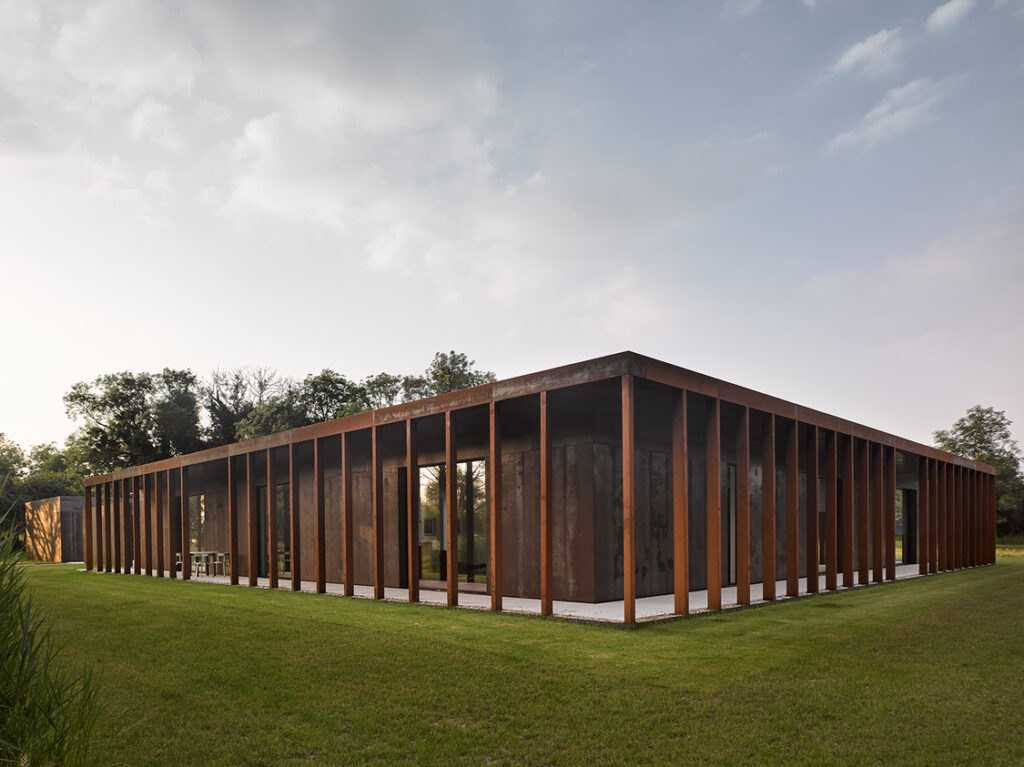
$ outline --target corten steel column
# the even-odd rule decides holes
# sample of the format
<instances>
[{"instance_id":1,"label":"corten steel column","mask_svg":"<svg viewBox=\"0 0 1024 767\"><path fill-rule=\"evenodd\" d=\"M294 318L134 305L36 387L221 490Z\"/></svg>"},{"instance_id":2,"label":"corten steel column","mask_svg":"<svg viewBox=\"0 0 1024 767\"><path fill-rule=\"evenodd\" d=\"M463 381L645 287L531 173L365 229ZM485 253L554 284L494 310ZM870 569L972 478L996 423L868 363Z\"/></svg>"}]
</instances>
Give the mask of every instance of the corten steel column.
<instances>
[{"instance_id":1,"label":"corten steel column","mask_svg":"<svg viewBox=\"0 0 1024 767\"><path fill-rule=\"evenodd\" d=\"M929 461L929 504L928 508L929 518L929 573L935 573L938 569L938 491L937 473L938 461L933 459Z\"/></svg>"},{"instance_id":2,"label":"corten steel column","mask_svg":"<svg viewBox=\"0 0 1024 767\"><path fill-rule=\"evenodd\" d=\"M837 557L838 553L837 538L837 433L831 430L825 431L826 489L825 540L826 570L826 589L834 591L837 587Z\"/></svg>"},{"instance_id":3,"label":"corten steel column","mask_svg":"<svg viewBox=\"0 0 1024 767\"><path fill-rule=\"evenodd\" d=\"M722 565L721 496L720 402L716 397L712 402L706 425L706 482L707 574L708 610L721 610Z\"/></svg>"},{"instance_id":4,"label":"corten steel column","mask_svg":"<svg viewBox=\"0 0 1024 767\"><path fill-rule=\"evenodd\" d=\"M982 529L982 514L980 492L980 488L981 474L978 470L974 470L972 484L972 500L974 511L974 562L977 567L983 564L981 535Z\"/></svg>"},{"instance_id":5,"label":"corten steel column","mask_svg":"<svg viewBox=\"0 0 1024 767\"><path fill-rule=\"evenodd\" d=\"M623 623L629 625L636 624L635 606L636 592L635 567L635 516L636 508L635 441L635 378L631 375L624 375L621 379L621 411L623 522L623 588L624 604Z\"/></svg>"},{"instance_id":6,"label":"corten steel column","mask_svg":"<svg viewBox=\"0 0 1024 767\"><path fill-rule=\"evenodd\" d=\"M929 570L928 543L929 539L928 533L929 527L929 459L921 457L918 461L918 494L917 507L918 537L918 547L919 574L927 574Z\"/></svg>"},{"instance_id":7,"label":"corten steel column","mask_svg":"<svg viewBox=\"0 0 1024 767\"><path fill-rule=\"evenodd\" d=\"M490 555L489 570L491 577L491 610L501 611L503 606L502 577L502 478L501 455L501 404L492 401L489 406L489 452L488 461L490 502L489 517L489 533Z\"/></svg>"},{"instance_id":8,"label":"corten steel column","mask_svg":"<svg viewBox=\"0 0 1024 767\"><path fill-rule=\"evenodd\" d=\"M371 443L372 495L371 501L372 509L372 528L374 541L373 560L373 589L374 599L384 599L383 544L383 471L379 431L381 427L371 426ZM318 582L320 578L319 562L317 578Z\"/></svg>"},{"instance_id":9,"label":"corten steel column","mask_svg":"<svg viewBox=\"0 0 1024 767\"><path fill-rule=\"evenodd\" d=\"M806 482L806 592L816 594L819 590L819 564L820 560L819 545L819 514L818 507L819 467L818 431L816 426L807 425L807 440L805 449L807 455Z\"/></svg>"},{"instance_id":10,"label":"corten steel column","mask_svg":"<svg viewBox=\"0 0 1024 767\"><path fill-rule=\"evenodd\" d=\"M320 439L313 438L314 469L314 496L315 526L314 530L316 593L321 594L326 593L326 542L325 519L325 473ZM383 598L383 492L382 467L375 442L373 459L375 463L374 473L376 478L374 482L374 532L376 544L374 565L375 578L379 570L379 597L375 579L375 599ZM377 427L373 427L375 434Z\"/></svg>"},{"instance_id":11,"label":"corten steel column","mask_svg":"<svg viewBox=\"0 0 1024 767\"><path fill-rule=\"evenodd\" d=\"M132 492L133 480L127 477L122 480L122 501L121 505L123 570L124 574L131 574L133 570L134 557Z\"/></svg>"},{"instance_id":12,"label":"corten steel column","mask_svg":"<svg viewBox=\"0 0 1024 767\"><path fill-rule=\"evenodd\" d=\"M164 473L164 481L161 485L162 491L161 508L160 512L161 522L159 529L162 544L161 549L162 559L167 562L168 578L176 579L176 567L172 541L173 537L171 529L173 517L171 505L173 501L172 484L172 472L168 468ZM164 518L163 510L164 501L166 505L166 518Z\"/></svg>"},{"instance_id":13,"label":"corten steel column","mask_svg":"<svg viewBox=\"0 0 1024 767\"><path fill-rule=\"evenodd\" d=\"M996 479L995 475L988 475L989 499L989 504L990 534L988 558L989 564L994 564L996 560L996 550L997 540L996 517L997 513L996 502Z\"/></svg>"},{"instance_id":14,"label":"corten steel column","mask_svg":"<svg viewBox=\"0 0 1024 767\"><path fill-rule=\"evenodd\" d=\"M860 451L859 470L857 474L857 521L858 553L857 557L858 573L858 584L869 584L869 539L870 535L869 512L869 458L870 454L869 443L865 440L861 442Z\"/></svg>"},{"instance_id":15,"label":"corten steel column","mask_svg":"<svg viewBox=\"0 0 1024 767\"><path fill-rule=\"evenodd\" d=\"M123 484L121 480L116 480L112 482L113 492L113 507L112 511L114 548L113 549L114 556L113 563L113 572L119 574L121 571L121 566L123 555L121 527L121 522L123 514Z\"/></svg>"},{"instance_id":16,"label":"corten steel column","mask_svg":"<svg viewBox=\"0 0 1024 767\"><path fill-rule=\"evenodd\" d=\"M182 576L183 580L189 580L191 576L190 533L190 512L188 474L187 468L183 465L179 470L180 485L181 535L182 561Z\"/></svg>"},{"instance_id":17,"label":"corten steel column","mask_svg":"<svg viewBox=\"0 0 1024 767\"><path fill-rule=\"evenodd\" d=\"M896 580L895 539L895 517L896 465L895 447L885 448L885 465L884 469L885 477L884 489L885 497L885 532L886 564L886 579L891 580Z\"/></svg>"},{"instance_id":18,"label":"corten steel column","mask_svg":"<svg viewBox=\"0 0 1024 767\"><path fill-rule=\"evenodd\" d=\"M227 459L228 518L229 538L228 544L229 552L229 585L238 585L238 563L239 559L238 534L238 504L237 481L234 470L234 458L230 455Z\"/></svg>"},{"instance_id":19,"label":"corten steel column","mask_svg":"<svg viewBox=\"0 0 1024 767\"><path fill-rule=\"evenodd\" d=\"M946 521L945 462L937 460L936 465L935 492L936 500L937 528L936 532L937 542L937 568L939 572L947 570Z\"/></svg>"},{"instance_id":20,"label":"corten steel column","mask_svg":"<svg viewBox=\"0 0 1024 767\"><path fill-rule=\"evenodd\" d=\"M142 500L142 483L145 477L139 476L133 477L133 516L132 520L133 540L133 573L137 575L142 575L141 559L142 541L141 535Z\"/></svg>"},{"instance_id":21,"label":"corten steel column","mask_svg":"<svg viewBox=\"0 0 1024 767\"><path fill-rule=\"evenodd\" d=\"M743 405L736 432L736 547L737 551L736 574L737 603L741 605L750 605L750 450L749 443L750 439L749 408Z\"/></svg>"},{"instance_id":22,"label":"corten steel column","mask_svg":"<svg viewBox=\"0 0 1024 767\"><path fill-rule=\"evenodd\" d=\"M269 448L266 451L267 501L267 548L269 589L278 589L278 563L277 550L278 546L277 523L277 498L276 487L277 483L275 462L273 455L273 449Z\"/></svg>"},{"instance_id":23,"label":"corten steel column","mask_svg":"<svg viewBox=\"0 0 1024 767\"><path fill-rule=\"evenodd\" d=\"M457 460L455 426L455 413L449 409L445 414L445 441L446 475L445 481L447 534L447 603L449 607L458 606L458 587L457 512Z\"/></svg>"},{"instance_id":24,"label":"corten steel column","mask_svg":"<svg viewBox=\"0 0 1024 767\"><path fill-rule=\"evenodd\" d=\"M884 577L883 562L883 548L884 544L883 525L883 480L882 457L883 448L881 444L871 443L870 450L871 465L870 470L872 533L872 549L873 581L877 583L882 581Z\"/></svg>"},{"instance_id":25,"label":"corten steel column","mask_svg":"<svg viewBox=\"0 0 1024 767\"><path fill-rule=\"evenodd\" d=\"M951 463L947 463L945 473L945 486L944 491L946 498L945 502L946 514L946 525L947 569L952 570L956 569L955 536L955 507L954 484L955 466Z\"/></svg>"},{"instance_id":26,"label":"corten steel column","mask_svg":"<svg viewBox=\"0 0 1024 767\"><path fill-rule=\"evenodd\" d=\"M842 439L843 443L843 492L842 496L843 518L843 587L849 588L854 586L854 554L855 550L854 541L854 486L855 482L854 459L854 441L852 435L844 435Z\"/></svg>"},{"instance_id":27,"label":"corten steel column","mask_svg":"<svg viewBox=\"0 0 1024 767\"><path fill-rule=\"evenodd\" d=\"M153 491L156 479L156 475L152 473L147 473L144 478L143 487L144 505L146 517L145 554L146 552L146 573L149 577L153 575L153 569L154 543L155 533L153 527L154 512L153 503Z\"/></svg>"},{"instance_id":28,"label":"corten steel column","mask_svg":"<svg viewBox=\"0 0 1024 767\"><path fill-rule=\"evenodd\" d=\"M106 569L108 573L113 572L116 559L116 541L117 537L116 528L116 482L112 481L106 483L105 505L106 527L105 535Z\"/></svg>"},{"instance_id":29,"label":"corten steel column","mask_svg":"<svg viewBox=\"0 0 1024 767\"><path fill-rule=\"evenodd\" d=\"M968 469L967 474L967 480L965 484L965 502L967 510L968 520L968 561L970 566L973 567L977 564L975 557L975 513L973 487L974 487L974 469Z\"/></svg>"},{"instance_id":30,"label":"corten steel column","mask_svg":"<svg viewBox=\"0 0 1024 767\"><path fill-rule=\"evenodd\" d=\"M954 565L957 570L963 567L962 548L962 509L961 476L962 468L958 465L953 465L953 472L952 492L953 502L954 536Z\"/></svg>"},{"instance_id":31,"label":"corten steel column","mask_svg":"<svg viewBox=\"0 0 1024 767\"><path fill-rule=\"evenodd\" d=\"M297 448L295 442L289 442L288 449L289 497L289 516L291 567L291 590L296 592L301 591L302 569L301 546L301 529L299 475Z\"/></svg>"},{"instance_id":32,"label":"corten steel column","mask_svg":"<svg viewBox=\"0 0 1024 767\"><path fill-rule=\"evenodd\" d=\"M673 394L672 442L673 532L674 566L674 612L680 616L689 613L688 501L688 451L687 396L685 390L675 390Z\"/></svg>"},{"instance_id":33,"label":"corten steel column","mask_svg":"<svg viewBox=\"0 0 1024 767\"><path fill-rule=\"evenodd\" d=\"M84 543L84 560L85 568L87 572L92 570L93 562L92 517L92 498L93 488L87 485L84 489L83 537Z\"/></svg>"},{"instance_id":34,"label":"corten steel column","mask_svg":"<svg viewBox=\"0 0 1024 767\"><path fill-rule=\"evenodd\" d=\"M551 486L552 466L550 417L547 391L540 391L540 398L540 598L542 615L549 616L553 613L552 522L552 490ZM625 425L625 414L622 421ZM623 401L625 407L625 397Z\"/></svg>"},{"instance_id":35,"label":"corten steel column","mask_svg":"<svg viewBox=\"0 0 1024 767\"><path fill-rule=\"evenodd\" d=\"M354 529L353 522L353 503L351 457L348 445L348 433L342 433L341 439L342 490L343 502L343 568L344 592L345 596L354 596L354 577L353 544Z\"/></svg>"},{"instance_id":36,"label":"corten steel column","mask_svg":"<svg viewBox=\"0 0 1024 767\"><path fill-rule=\"evenodd\" d=\"M763 599L769 601L776 599L776 472L775 449L775 416L768 413L768 420L763 435L762 458L763 469L762 484L762 535Z\"/></svg>"},{"instance_id":37,"label":"corten steel column","mask_svg":"<svg viewBox=\"0 0 1024 767\"><path fill-rule=\"evenodd\" d=\"M258 586L258 561L259 557L258 534L258 508L254 466L253 453L249 452L245 454L246 502L247 526L247 548L249 561L247 582L250 587Z\"/></svg>"},{"instance_id":38,"label":"corten steel column","mask_svg":"<svg viewBox=\"0 0 1024 767\"><path fill-rule=\"evenodd\" d=\"M409 603L419 602L419 575L420 571L419 560L419 481L417 433L416 422L411 418L406 421L406 486L408 578ZM493 565L488 569L493 573ZM492 610L493 608L493 591L492 593Z\"/></svg>"},{"instance_id":39,"label":"corten steel column","mask_svg":"<svg viewBox=\"0 0 1024 767\"><path fill-rule=\"evenodd\" d=\"M793 419L787 431L786 456L786 577L787 584L786 591L788 597L799 596L799 463L798 440L799 422Z\"/></svg>"}]
</instances>

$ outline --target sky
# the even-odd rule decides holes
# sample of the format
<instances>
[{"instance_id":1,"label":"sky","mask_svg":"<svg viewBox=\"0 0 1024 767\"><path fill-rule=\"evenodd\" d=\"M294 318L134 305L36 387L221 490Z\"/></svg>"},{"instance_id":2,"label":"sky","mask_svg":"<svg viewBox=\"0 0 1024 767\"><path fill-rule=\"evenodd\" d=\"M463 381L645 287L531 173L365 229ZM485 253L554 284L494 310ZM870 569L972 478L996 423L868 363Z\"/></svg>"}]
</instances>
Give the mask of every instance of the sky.
<instances>
[{"instance_id":1,"label":"sky","mask_svg":"<svg viewBox=\"0 0 1024 767\"><path fill-rule=\"evenodd\" d=\"M270 366L296 379L328 367L356 379L378 372L422 372L437 351L456 349L503 378L629 349L925 443L976 403L1004 410L1024 436L1024 0L734 0L678 3L542 2L195 2L0 0L0 327L4 328L0 431L24 446L63 439L76 427L65 415L61 396L75 383L113 372Z\"/></svg>"}]
</instances>

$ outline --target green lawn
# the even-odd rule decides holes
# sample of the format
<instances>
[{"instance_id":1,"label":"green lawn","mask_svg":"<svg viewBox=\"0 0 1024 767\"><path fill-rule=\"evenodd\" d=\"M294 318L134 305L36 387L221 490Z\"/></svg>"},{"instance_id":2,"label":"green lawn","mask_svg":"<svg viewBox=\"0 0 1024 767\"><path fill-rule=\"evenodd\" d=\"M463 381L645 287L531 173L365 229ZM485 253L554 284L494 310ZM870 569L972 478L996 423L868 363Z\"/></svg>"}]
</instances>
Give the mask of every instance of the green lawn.
<instances>
[{"instance_id":1,"label":"green lawn","mask_svg":"<svg viewBox=\"0 0 1024 767\"><path fill-rule=\"evenodd\" d=\"M552 620L122 576L87 574L68 566L29 568L36 601L53 620L65 663L91 663L102 690L96 747L102 764L633 764L637 763L906 764L1024 764L1024 548L1006 548L992 567L626 630Z\"/></svg>"}]
</instances>

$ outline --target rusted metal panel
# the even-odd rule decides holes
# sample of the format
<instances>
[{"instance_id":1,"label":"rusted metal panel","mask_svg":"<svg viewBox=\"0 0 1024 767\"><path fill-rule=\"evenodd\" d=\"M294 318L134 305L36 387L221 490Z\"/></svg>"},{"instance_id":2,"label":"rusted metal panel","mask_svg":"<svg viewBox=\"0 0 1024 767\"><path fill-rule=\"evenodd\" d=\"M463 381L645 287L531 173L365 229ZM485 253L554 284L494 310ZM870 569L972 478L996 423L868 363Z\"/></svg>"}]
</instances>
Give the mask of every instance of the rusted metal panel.
<instances>
[{"instance_id":1,"label":"rusted metal panel","mask_svg":"<svg viewBox=\"0 0 1024 767\"><path fill-rule=\"evenodd\" d=\"M248 575L247 580L248 586L253 587L258 586L259 558L258 533L258 509L254 460L254 453L245 453L246 502L247 522Z\"/></svg>"},{"instance_id":2,"label":"rusted metal panel","mask_svg":"<svg viewBox=\"0 0 1024 767\"><path fill-rule=\"evenodd\" d=\"M769 413L763 433L762 458L763 467L762 490L762 540L763 598L768 601L774 600L776 596L776 459L775 415Z\"/></svg>"},{"instance_id":3,"label":"rusted metal panel","mask_svg":"<svg viewBox=\"0 0 1024 767\"><path fill-rule=\"evenodd\" d=\"M118 480L113 483L113 511L112 515L113 523L113 536L114 542L113 551L114 555L113 564L113 572L119 574L121 570L123 558L122 532L124 511L123 508L123 480Z\"/></svg>"},{"instance_id":4,"label":"rusted metal panel","mask_svg":"<svg viewBox=\"0 0 1024 767\"><path fill-rule=\"evenodd\" d=\"M806 478L806 519L805 523L806 533L806 589L808 593L817 593L819 589L819 565L820 561L819 522L819 454L818 431L817 426L807 425L807 440L805 449L807 458Z\"/></svg>"},{"instance_id":5,"label":"rusted metal panel","mask_svg":"<svg viewBox=\"0 0 1024 767\"><path fill-rule=\"evenodd\" d=\"M857 497L857 557L858 583L866 585L869 581L869 541L870 535L869 512L869 466L870 456L869 443L863 439L859 444L859 458L856 469Z\"/></svg>"},{"instance_id":6,"label":"rusted metal panel","mask_svg":"<svg viewBox=\"0 0 1024 767\"><path fill-rule=\"evenodd\" d=\"M86 571L93 570L94 552L93 527L92 521L93 507L93 488L84 488L84 509L83 520L84 542L84 562Z\"/></svg>"},{"instance_id":7,"label":"rusted metal panel","mask_svg":"<svg viewBox=\"0 0 1024 767\"><path fill-rule=\"evenodd\" d=\"M313 439L314 487L314 496L315 524L314 533L316 593L326 593L326 547L325 524L325 487L323 453L321 439ZM374 460L378 460L375 485L374 508L374 518L376 545L375 554L375 598L383 599L383 580L376 578L379 568L383 568L382 524L383 492L379 461L375 449Z\"/></svg>"},{"instance_id":8,"label":"rusted metal panel","mask_svg":"<svg viewBox=\"0 0 1024 767\"><path fill-rule=\"evenodd\" d=\"M343 511L343 546L344 592L346 596L354 596L354 548L353 541L355 533L352 470L352 455L348 435L342 435L341 448Z\"/></svg>"},{"instance_id":9,"label":"rusted metal panel","mask_svg":"<svg viewBox=\"0 0 1024 767\"><path fill-rule=\"evenodd\" d=\"M794 597L799 596L799 455L798 442L799 422L793 420L788 427L785 458L786 464L786 552L785 556L786 566L787 596Z\"/></svg>"},{"instance_id":10,"label":"rusted metal panel","mask_svg":"<svg viewBox=\"0 0 1024 767\"><path fill-rule=\"evenodd\" d=\"M406 496L407 530L408 576L409 602L413 603L419 601L420 551L419 544L419 511L420 495L418 459L417 426L414 419L407 419L406 424ZM489 463L489 470L493 464Z\"/></svg>"},{"instance_id":11,"label":"rusted metal panel","mask_svg":"<svg viewBox=\"0 0 1024 767\"><path fill-rule=\"evenodd\" d=\"M139 576L142 572L142 554L143 544L141 534L141 526L143 513L142 492L142 484L144 476L133 478L132 510L133 562L133 573Z\"/></svg>"},{"instance_id":12,"label":"rusted metal panel","mask_svg":"<svg viewBox=\"0 0 1024 767\"><path fill-rule=\"evenodd\" d=\"M381 452L381 443L378 426L374 426L371 431L372 471L373 478L372 485L372 524L374 544L373 559L373 582L375 599L383 599L384 595L384 553L383 541L384 531L383 508L384 503L383 494L383 468Z\"/></svg>"},{"instance_id":13,"label":"rusted metal panel","mask_svg":"<svg viewBox=\"0 0 1024 767\"><path fill-rule=\"evenodd\" d=\"M947 567L946 559L947 555L946 536L946 521L945 462L937 461L935 484L936 495L937 527L936 533L937 541L937 571L945 571Z\"/></svg>"},{"instance_id":14,"label":"rusted metal panel","mask_svg":"<svg viewBox=\"0 0 1024 767\"><path fill-rule=\"evenodd\" d=\"M628 625L636 623L635 601L636 597L635 548L636 522L635 516L636 508L636 456L635 381L632 375L623 375L621 380L622 458L623 535L623 593L624 605L623 622Z\"/></svg>"},{"instance_id":15,"label":"rusted metal panel","mask_svg":"<svg viewBox=\"0 0 1024 767\"><path fill-rule=\"evenodd\" d=\"M927 574L929 570L928 544L929 516L929 458L919 458L917 515L918 519L918 564L919 574Z\"/></svg>"},{"instance_id":16,"label":"rusted metal panel","mask_svg":"<svg viewBox=\"0 0 1024 767\"><path fill-rule=\"evenodd\" d=\"M447 524L447 604L451 607L458 606L458 552L457 529L457 461L456 426L456 413L450 410L445 412L445 457L446 479L445 485Z\"/></svg>"},{"instance_id":17,"label":"rusted metal panel","mask_svg":"<svg viewBox=\"0 0 1024 767\"><path fill-rule=\"evenodd\" d=\"M152 577L154 568L154 556L155 542L154 519L155 512L154 505L154 487L156 483L156 476L150 473L145 475L143 492L144 496L144 506L146 518L146 532L145 536L146 556L146 574Z\"/></svg>"},{"instance_id":18,"label":"rusted metal panel","mask_svg":"<svg viewBox=\"0 0 1024 767\"><path fill-rule=\"evenodd\" d=\"M825 526L826 590L833 590L837 588L838 543L837 538L837 507L838 501L837 494L838 490L837 463L837 444L838 436L836 432L828 429L825 433L826 486L825 491L826 507Z\"/></svg>"},{"instance_id":19,"label":"rusted metal panel","mask_svg":"<svg viewBox=\"0 0 1024 767\"><path fill-rule=\"evenodd\" d=\"M736 445L736 575L737 603L743 605L750 605L750 569L751 565L750 546L750 427L749 408L742 406L737 423L735 439Z\"/></svg>"},{"instance_id":20,"label":"rusted metal panel","mask_svg":"<svg viewBox=\"0 0 1024 767\"><path fill-rule=\"evenodd\" d=\"M272 449L267 449L266 454L267 500L267 547L269 588L278 589L279 578L277 550L278 548L277 519L278 512L276 487L277 483L276 468L276 463Z\"/></svg>"},{"instance_id":21,"label":"rusted metal panel","mask_svg":"<svg viewBox=\"0 0 1024 767\"><path fill-rule=\"evenodd\" d=\"M842 517L843 537L843 586L847 588L853 587L854 583L855 557L854 534L855 527L854 490L855 485L854 454L854 437L845 435L840 438L842 442L842 474L843 480L842 505L843 513Z\"/></svg>"},{"instance_id":22,"label":"rusted metal panel","mask_svg":"<svg viewBox=\"0 0 1024 767\"><path fill-rule=\"evenodd\" d=\"M895 508L896 474L895 447L884 448L885 452L885 532L886 564L886 580L896 580L895 537Z\"/></svg>"},{"instance_id":23,"label":"rusted metal panel","mask_svg":"<svg viewBox=\"0 0 1024 767\"><path fill-rule=\"evenodd\" d=\"M873 582L882 582L884 578L884 559L883 555L884 539L883 477L882 458L883 447L875 443L870 443L870 455L871 461L870 476L871 498L872 548Z\"/></svg>"},{"instance_id":24,"label":"rusted metal panel","mask_svg":"<svg viewBox=\"0 0 1024 767\"><path fill-rule=\"evenodd\" d=\"M181 541L182 575L183 580L189 580L191 576L191 569L189 515L190 517L189 502L188 468L183 466L179 472L180 484L180 497Z\"/></svg>"},{"instance_id":25,"label":"rusted metal panel","mask_svg":"<svg viewBox=\"0 0 1024 767\"><path fill-rule=\"evenodd\" d=\"M944 491L945 495L946 523L947 569L952 570L956 569L955 519L955 505L954 484L955 466L947 463L945 473L945 486Z\"/></svg>"},{"instance_id":26,"label":"rusted metal panel","mask_svg":"<svg viewBox=\"0 0 1024 767\"><path fill-rule=\"evenodd\" d=\"M301 591L302 571L303 560L302 555L301 514L301 497L299 479L299 462L296 443L289 443L288 448L289 497L289 524L291 543L291 590L296 592Z\"/></svg>"},{"instance_id":27,"label":"rusted metal panel","mask_svg":"<svg viewBox=\"0 0 1024 767\"><path fill-rule=\"evenodd\" d=\"M500 612L503 607L502 566L502 454L501 431L501 403L491 402L489 408L489 446L488 461L489 483L489 540L490 552L489 571L491 579L491 610Z\"/></svg>"},{"instance_id":28,"label":"rusted metal panel","mask_svg":"<svg viewBox=\"0 0 1024 767\"><path fill-rule=\"evenodd\" d=\"M720 402L717 398L712 401L706 424L706 482L707 574L708 610L721 610L722 567L721 492L721 448L720 425Z\"/></svg>"},{"instance_id":29,"label":"rusted metal panel","mask_svg":"<svg viewBox=\"0 0 1024 767\"><path fill-rule=\"evenodd\" d=\"M689 507L688 480L688 429L687 392L676 389L673 393L672 438L673 533L673 544L674 612L679 615L686 615L689 611L689 529L688 511Z\"/></svg>"},{"instance_id":30,"label":"rusted metal panel","mask_svg":"<svg viewBox=\"0 0 1024 767\"><path fill-rule=\"evenodd\" d=\"M928 472L929 488L929 496L928 511L929 519L928 550L929 554L928 561L928 569L931 574L937 572L938 566L937 548L938 544L938 516L937 512L938 504L938 491L937 473L938 461L930 459Z\"/></svg>"},{"instance_id":31,"label":"rusted metal panel","mask_svg":"<svg viewBox=\"0 0 1024 767\"><path fill-rule=\"evenodd\" d=\"M551 478L552 470L550 416L547 391L541 391L539 396L540 408L540 586L541 615L550 616L553 608L552 581L552 499Z\"/></svg>"},{"instance_id":32,"label":"rusted metal panel","mask_svg":"<svg viewBox=\"0 0 1024 767\"><path fill-rule=\"evenodd\" d=\"M231 585L238 585L238 565L239 559L238 536L238 501L237 482L234 470L234 459L229 456L226 460L226 477L228 492L228 524L229 528L228 543L229 553L229 577Z\"/></svg>"},{"instance_id":33,"label":"rusted metal panel","mask_svg":"<svg viewBox=\"0 0 1024 767\"><path fill-rule=\"evenodd\" d=\"M174 497L171 470L167 469L164 473L164 480L162 484L164 499L166 503L166 515L160 527L160 534L164 537L166 549L165 554L166 567L170 579L177 579L177 571L175 561L175 552L173 548L173 534L171 528L173 521L173 513L172 506Z\"/></svg>"}]
</instances>

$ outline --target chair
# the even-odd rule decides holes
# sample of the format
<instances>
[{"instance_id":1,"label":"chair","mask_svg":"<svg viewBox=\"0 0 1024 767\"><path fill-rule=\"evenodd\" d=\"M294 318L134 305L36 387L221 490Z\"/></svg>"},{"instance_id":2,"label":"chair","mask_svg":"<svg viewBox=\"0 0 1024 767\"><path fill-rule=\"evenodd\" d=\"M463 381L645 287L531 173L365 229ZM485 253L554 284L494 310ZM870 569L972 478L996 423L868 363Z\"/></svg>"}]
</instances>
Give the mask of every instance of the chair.
<instances>
[{"instance_id":1,"label":"chair","mask_svg":"<svg viewBox=\"0 0 1024 767\"><path fill-rule=\"evenodd\" d=\"M228 566L227 568L229 554L222 552L218 552L215 556L215 558L213 562L214 574L227 575L228 573Z\"/></svg>"}]
</instances>

